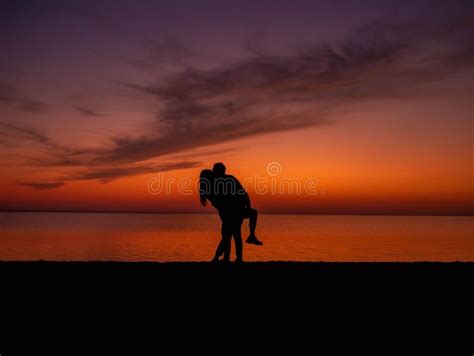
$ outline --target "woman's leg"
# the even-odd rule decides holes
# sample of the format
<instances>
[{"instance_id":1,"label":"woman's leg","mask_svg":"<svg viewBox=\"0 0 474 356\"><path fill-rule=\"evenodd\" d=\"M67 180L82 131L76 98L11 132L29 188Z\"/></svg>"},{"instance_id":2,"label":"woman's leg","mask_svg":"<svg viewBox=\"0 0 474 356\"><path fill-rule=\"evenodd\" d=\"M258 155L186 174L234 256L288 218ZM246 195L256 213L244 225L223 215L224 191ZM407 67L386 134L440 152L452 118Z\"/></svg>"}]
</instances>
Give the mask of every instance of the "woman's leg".
<instances>
[{"instance_id":1,"label":"woman's leg","mask_svg":"<svg viewBox=\"0 0 474 356\"><path fill-rule=\"evenodd\" d=\"M255 209L248 209L249 211L249 224L250 234L251 236L255 236L255 232L257 224L258 211Z\"/></svg>"},{"instance_id":2,"label":"woman's leg","mask_svg":"<svg viewBox=\"0 0 474 356\"><path fill-rule=\"evenodd\" d=\"M216 250L215 255L213 259L214 262L219 260L220 256L224 253L224 244L225 246L224 239L224 234L222 226L221 228L221 239Z\"/></svg>"},{"instance_id":3,"label":"woman's leg","mask_svg":"<svg viewBox=\"0 0 474 356\"><path fill-rule=\"evenodd\" d=\"M263 243L256 238L255 232L257 224L258 211L257 210L252 208L253 209L246 209L244 213L244 217L249 219L249 225L250 233L247 239L246 240L247 243L251 243L257 245L263 245Z\"/></svg>"},{"instance_id":4,"label":"woman's leg","mask_svg":"<svg viewBox=\"0 0 474 356\"><path fill-rule=\"evenodd\" d=\"M219 259L225 252L228 247L227 244L230 244L231 236L230 227L229 229L228 222L226 224L223 219L221 225L221 239L218 245L216 250L215 255L212 261L214 262L219 261Z\"/></svg>"}]
</instances>

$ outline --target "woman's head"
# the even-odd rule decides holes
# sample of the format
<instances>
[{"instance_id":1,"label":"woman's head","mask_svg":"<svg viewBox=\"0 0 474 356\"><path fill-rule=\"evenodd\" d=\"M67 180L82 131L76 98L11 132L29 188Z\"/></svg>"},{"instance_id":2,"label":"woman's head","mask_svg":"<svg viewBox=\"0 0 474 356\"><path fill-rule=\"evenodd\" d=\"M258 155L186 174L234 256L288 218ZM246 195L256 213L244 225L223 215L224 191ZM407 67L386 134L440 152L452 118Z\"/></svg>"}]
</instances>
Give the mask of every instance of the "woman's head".
<instances>
[{"instance_id":1,"label":"woman's head","mask_svg":"<svg viewBox=\"0 0 474 356\"><path fill-rule=\"evenodd\" d=\"M200 201L202 206L206 206L207 201L212 193L212 189L214 180L214 176L213 171L209 169L201 170L199 184L199 189Z\"/></svg>"}]
</instances>

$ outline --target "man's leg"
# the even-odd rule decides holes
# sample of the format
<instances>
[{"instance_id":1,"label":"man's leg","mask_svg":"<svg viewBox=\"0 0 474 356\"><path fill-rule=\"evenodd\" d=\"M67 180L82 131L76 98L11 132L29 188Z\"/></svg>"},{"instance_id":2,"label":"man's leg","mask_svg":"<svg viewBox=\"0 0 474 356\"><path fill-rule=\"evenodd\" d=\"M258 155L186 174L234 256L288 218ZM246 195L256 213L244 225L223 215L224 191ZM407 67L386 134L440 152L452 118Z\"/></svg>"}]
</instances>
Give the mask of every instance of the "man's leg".
<instances>
[{"instance_id":1,"label":"man's leg","mask_svg":"<svg viewBox=\"0 0 474 356\"><path fill-rule=\"evenodd\" d=\"M236 254L236 262L242 262L243 260L243 246L241 234L241 228L243 220L244 219L238 219L240 220L235 223L235 226L233 234L235 242Z\"/></svg>"},{"instance_id":2,"label":"man's leg","mask_svg":"<svg viewBox=\"0 0 474 356\"><path fill-rule=\"evenodd\" d=\"M223 261L225 262L229 262L230 260L231 246L232 232L232 223L228 221L223 221L222 228L222 249L224 253L224 256Z\"/></svg>"}]
</instances>

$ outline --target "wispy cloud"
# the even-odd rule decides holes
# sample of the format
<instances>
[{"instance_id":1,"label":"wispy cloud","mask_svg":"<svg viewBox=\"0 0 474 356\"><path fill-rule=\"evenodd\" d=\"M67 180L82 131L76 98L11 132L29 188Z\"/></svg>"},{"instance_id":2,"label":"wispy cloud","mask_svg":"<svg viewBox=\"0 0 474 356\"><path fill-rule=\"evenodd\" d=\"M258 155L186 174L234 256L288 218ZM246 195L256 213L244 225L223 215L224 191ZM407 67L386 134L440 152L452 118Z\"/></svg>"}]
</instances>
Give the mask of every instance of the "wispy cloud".
<instances>
[{"instance_id":1,"label":"wispy cloud","mask_svg":"<svg viewBox=\"0 0 474 356\"><path fill-rule=\"evenodd\" d=\"M197 161L185 161L183 162L168 162L150 166L134 166L102 167L91 167L83 172L72 175L66 178L68 180L97 180L103 183L107 183L111 181L119 178L137 175L170 171L191 168L202 166L202 163Z\"/></svg>"},{"instance_id":2,"label":"wispy cloud","mask_svg":"<svg viewBox=\"0 0 474 356\"><path fill-rule=\"evenodd\" d=\"M107 183L119 178L136 175L185 169L198 167L203 164L199 161L169 161L157 163L137 164L102 164L90 161L90 152L72 149L65 147L53 142L46 134L37 129L30 127L23 127L5 123L0 123L0 135L9 139L16 144L21 144L21 142L33 142L43 149L39 157L31 158L27 160L29 166L67 167L71 167L75 168L75 172L62 177L60 182L49 183L39 182L22 182L18 184L36 189L51 189L59 187L69 181L84 180L96 180L103 183Z\"/></svg>"},{"instance_id":3,"label":"wispy cloud","mask_svg":"<svg viewBox=\"0 0 474 356\"><path fill-rule=\"evenodd\" d=\"M190 65L191 61L199 56L198 51L189 43L175 34L169 33L163 33L152 36L148 34L138 31L133 26L129 26L127 23L119 21L107 15L106 12L92 12L87 9L81 10L82 15L95 25L100 27L119 39L135 46L136 50L126 56L122 55L113 55L109 53L96 53L100 56L110 59L126 63L132 67L141 69L148 68L181 68Z\"/></svg>"},{"instance_id":4,"label":"wispy cloud","mask_svg":"<svg viewBox=\"0 0 474 356\"><path fill-rule=\"evenodd\" d=\"M425 84L440 80L451 74L473 67L473 45L468 39L474 37L474 26L467 13L454 20L450 19L420 28L419 24L405 25L374 23L359 28L344 41L332 45L326 44L307 46L287 56L277 56L259 53L238 63L205 71L189 69L164 81L143 85L136 83L122 83L128 88L157 99L160 110L156 118L154 132L135 138L119 137L112 140L113 147L102 152L96 158L96 162L123 163L134 162L246 137L328 124L332 114L351 105L375 100L414 97L426 92ZM437 40L434 45L431 40L434 36Z\"/></svg>"},{"instance_id":5,"label":"wispy cloud","mask_svg":"<svg viewBox=\"0 0 474 356\"><path fill-rule=\"evenodd\" d=\"M38 190L46 190L55 189L61 187L66 183L62 182L38 182L32 183L20 182L19 185L32 188Z\"/></svg>"},{"instance_id":6,"label":"wispy cloud","mask_svg":"<svg viewBox=\"0 0 474 356\"><path fill-rule=\"evenodd\" d=\"M16 140L27 140L35 142L42 144L46 144L49 140L46 134L42 133L41 131L34 128L28 127L24 127L11 124L5 123L0 122L0 135L6 138L10 138Z\"/></svg>"},{"instance_id":7,"label":"wispy cloud","mask_svg":"<svg viewBox=\"0 0 474 356\"><path fill-rule=\"evenodd\" d=\"M3 84L0 84L0 104L8 105L18 110L23 111L39 114L48 113L50 106L43 102L39 100L33 99L25 95L22 91L15 87Z\"/></svg>"},{"instance_id":8,"label":"wispy cloud","mask_svg":"<svg viewBox=\"0 0 474 356\"><path fill-rule=\"evenodd\" d=\"M101 114L94 110L89 108L78 106L74 106L78 113L84 116L98 117L103 116L105 115Z\"/></svg>"},{"instance_id":9,"label":"wispy cloud","mask_svg":"<svg viewBox=\"0 0 474 356\"><path fill-rule=\"evenodd\" d=\"M35 151L28 156L22 157L25 165L32 167L54 167L63 166L78 167L87 165L91 157L91 153L78 149L61 145L56 142L43 131L35 127L15 125L10 123L0 122L0 141L3 145L11 147L16 146L23 146L34 147Z\"/></svg>"},{"instance_id":10,"label":"wispy cloud","mask_svg":"<svg viewBox=\"0 0 474 356\"><path fill-rule=\"evenodd\" d=\"M336 43L318 43L302 46L285 56L267 53L251 44L247 45L251 56L231 64L217 66L209 70L187 68L165 79L157 79L145 84L122 80L120 85L133 93L154 99L157 114L152 123L142 135L137 137L113 136L105 149L74 149L59 145L39 130L2 123L0 135L32 141L43 147L48 154L41 164L75 167L84 171L62 178L60 182L72 180L98 180L105 183L122 177L166 170L193 168L201 164L190 155L182 162L146 163L149 159L161 160L172 155L182 156L206 147L248 137L332 124L336 114L356 104L385 99L412 98L427 93L433 82L440 82L450 75L474 68L474 28L472 7L453 7L453 11L448 14L430 12L434 20L406 23L375 22L356 29L345 39ZM182 63L181 59L192 54L182 41L172 37L141 40L150 53L146 60L154 60L158 66L170 62ZM33 101L26 100L18 90L4 85L0 90L0 102L25 110ZM96 117L102 115L89 107L75 106L75 110L82 115ZM119 29L117 33L125 33L130 41L138 40L134 33Z\"/></svg>"}]
</instances>

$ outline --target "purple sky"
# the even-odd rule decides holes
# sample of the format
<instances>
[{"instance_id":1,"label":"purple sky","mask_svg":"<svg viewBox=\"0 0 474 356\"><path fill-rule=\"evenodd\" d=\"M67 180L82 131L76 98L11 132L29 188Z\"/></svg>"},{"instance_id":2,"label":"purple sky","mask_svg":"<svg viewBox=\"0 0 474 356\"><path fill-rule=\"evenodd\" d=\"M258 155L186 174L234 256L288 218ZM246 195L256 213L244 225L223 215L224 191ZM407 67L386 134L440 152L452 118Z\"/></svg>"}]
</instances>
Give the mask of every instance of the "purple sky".
<instances>
[{"instance_id":1,"label":"purple sky","mask_svg":"<svg viewBox=\"0 0 474 356\"><path fill-rule=\"evenodd\" d=\"M10 1L3 5L0 17L0 136L2 166L13 167L2 175L2 184L23 189L57 192L78 181L95 183L148 174L160 170L198 169L214 159L233 159L242 164L245 173L264 163L246 159L247 151L239 149L246 140L283 135L281 146L268 145L262 141L251 141L260 156L273 160L286 160L285 154L271 156L271 152L295 150L297 154L310 159L318 152L330 152L314 167L332 167L336 164L329 141L345 149L348 155L361 149L357 137L366 137L359 167L353 167L346 183L341 182L342 170L336 170L326 178L352 191L350 180L372 165L386 173L380 194L398 179L405 179L403 195L415 194L407 187L414 181L421 187L416 169L454 187L452 191L442 191L448 201L446 211L465 212L467 201L472 202L472 104L474 49L474 3L470 1L100 1L45 1ZM399 143L409 154L406 158L397 156L397 147L385 147L389 139ZM390 132L388 140L379 143L370 136L373 131ZM310 150L298 151L299 145L314 143L320 129L326 133ZM374 151L384 153L383 165L368 161ZM13 197L0 197L2 209L12 208ZM300 177L306 169L295 165L286 171ZM426 151L433 152L443 170L435 171L436 159L426 159ZM343 132L345 125L353 124L353 135ZM471 195L451 209L464 193ZM203 158L202 149L214 152ZM393 165L402 167L395 174ZM437 154L441 144L446 149Z\"/></svg>"}]
</instances>

